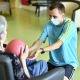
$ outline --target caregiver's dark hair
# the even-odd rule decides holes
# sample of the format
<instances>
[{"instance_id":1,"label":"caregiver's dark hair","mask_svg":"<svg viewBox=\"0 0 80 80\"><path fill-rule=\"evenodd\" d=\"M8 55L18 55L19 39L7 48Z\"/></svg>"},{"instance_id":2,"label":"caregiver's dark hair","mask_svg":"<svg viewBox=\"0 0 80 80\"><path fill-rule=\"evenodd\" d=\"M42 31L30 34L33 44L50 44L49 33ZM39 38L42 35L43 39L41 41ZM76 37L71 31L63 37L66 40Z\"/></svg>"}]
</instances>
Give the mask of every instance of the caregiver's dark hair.
<instances>
[{"instance_id":1,"label":"caregiver's dark hair","mask_svg":"<svg viewBox=\"0 0 80 80\"><path fill-rule=\"evenodd\" d=\"M57 1L53 3L49 8L49 10L52 10L56 8L58 9L60 13L65 13L65 8L63 4L59 2L57 2Z\"/></svg>"}]
</instances>

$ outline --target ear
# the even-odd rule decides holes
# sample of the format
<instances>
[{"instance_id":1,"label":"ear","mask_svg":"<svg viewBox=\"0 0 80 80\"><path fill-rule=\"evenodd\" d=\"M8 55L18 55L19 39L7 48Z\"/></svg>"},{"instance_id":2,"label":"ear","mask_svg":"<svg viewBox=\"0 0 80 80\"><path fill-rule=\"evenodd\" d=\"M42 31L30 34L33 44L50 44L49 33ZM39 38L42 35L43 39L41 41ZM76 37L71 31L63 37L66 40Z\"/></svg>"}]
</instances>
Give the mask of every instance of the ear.
<instances>
[{"instance_id":1,"label":"ear","mask_svg":"<svg viewBox=\"0 0 80 80\"><path fill-rule=\"evenodd\" d=\"M65 15L65 13L62 13L62 17L66 16Z\"/></svg>"}]
</instances>

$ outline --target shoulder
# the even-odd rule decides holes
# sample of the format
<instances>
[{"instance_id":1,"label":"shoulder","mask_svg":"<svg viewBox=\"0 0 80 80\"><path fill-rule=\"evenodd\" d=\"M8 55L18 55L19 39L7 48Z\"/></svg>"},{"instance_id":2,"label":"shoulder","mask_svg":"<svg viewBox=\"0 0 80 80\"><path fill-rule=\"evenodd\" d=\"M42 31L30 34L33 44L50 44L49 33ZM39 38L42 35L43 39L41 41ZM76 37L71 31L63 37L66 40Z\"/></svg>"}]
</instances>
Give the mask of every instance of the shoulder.
<instances>
[{"instance_id":1,"label":"shoulder","mask_svg":"<svg viewBox=\"0 0 80 80\"><path fill-rule=\"evenodd\" d=\"M51 26L51 21L49 21L51 20L47 21L45 25L49 26L50 24Z\"/></svg>"},{"instance_id":2,"label":"shoulder","mask_svg":"<svg viewBox=\"0 0 80 80\"><path fill-rule=\"evenodd\" d=\"M64 19L64 23L67 25L74 25L75 27L75 23L71 20L67 19Z\"/></svg>"},{"instance_id":3,"label":"shoulder","mask_svg":"<svg viewBox=\"0 0 80 80\"><path fill-rule=\"evenodd\" d=\"M44 29L48 29L53 26L51 23L50 19L49 21L46 22L44 28Z\"/></svg>"},{"instance_id":4,"label":"shoulder","mask_svg":"<svg viewBox=\"0 0 80 80\"><path fill-rule=\"evenodd\" d=\"M76 26L74 22L72 20L66 19L64 21L64 28L68 29L72 29L73 31L73 29L76 30Z\"/></svg>"},{"instance_id":5,"label":"shoulder","mask_svg":"<svg viewBox=\"0 0 80 80\"><path fill-rule=\"evenodd\" d=\"M3 51L0 50L0 55L2 55L7 56L11 58L16 57L17 59L17 55L15 53L11 53Z\"/></svg>"},{"instance_id":6,"label":"shoulder","mask_svg":"<svg viewBox=\"0 0 80 80\"><path fill-rule=\"evenodd\" d=\"M75 24L72 20L66 19L64 21L63 29L67 35L68 34L70 33L71 34L77 35L73 33L77 33L77 29Z\"/></svg>"}]
</instances>

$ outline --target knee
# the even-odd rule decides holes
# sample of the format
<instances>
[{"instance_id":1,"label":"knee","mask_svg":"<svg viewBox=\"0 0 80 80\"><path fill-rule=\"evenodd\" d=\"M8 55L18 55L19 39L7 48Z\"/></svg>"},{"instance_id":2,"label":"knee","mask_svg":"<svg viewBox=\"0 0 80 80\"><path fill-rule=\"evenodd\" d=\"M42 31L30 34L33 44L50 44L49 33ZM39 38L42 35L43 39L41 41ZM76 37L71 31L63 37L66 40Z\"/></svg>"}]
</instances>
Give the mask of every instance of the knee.
<instances>
[{"instance_id":1,"label":"knee","mask_svg":"<svg viewBox=\"0 0 80 80\"><path fill-rule=\"evenodd\" d=\"M40 60L39 62L44 66L48 66L46 61L44 60Z\"/></svg>"}]
</instances>

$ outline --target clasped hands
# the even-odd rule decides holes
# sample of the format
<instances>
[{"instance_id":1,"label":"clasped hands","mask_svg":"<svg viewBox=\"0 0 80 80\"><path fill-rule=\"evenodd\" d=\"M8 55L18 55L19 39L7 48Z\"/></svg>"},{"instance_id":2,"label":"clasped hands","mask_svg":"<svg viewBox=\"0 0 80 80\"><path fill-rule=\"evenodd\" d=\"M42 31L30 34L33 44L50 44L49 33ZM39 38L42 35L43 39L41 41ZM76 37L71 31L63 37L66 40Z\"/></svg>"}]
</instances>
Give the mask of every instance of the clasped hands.
<instances>
[{"instance_id":1,"label":"clasped hands","mask_svg":"<svg viewBox=\"0 0 80 80\"><path fill-rule=\"evenodd\" d=\"M33 60L37 58L38 54L41 52L41 50L38 50L34 52L33 54L31 55L31 52L30 49L28 48L28 45L25 46L25 51L23 51L23 48L21 47L21 54L20 54L20 58L21 60ZM30 55L31 55L31 56Z\"/></svg>"}]
</instances>

